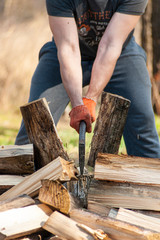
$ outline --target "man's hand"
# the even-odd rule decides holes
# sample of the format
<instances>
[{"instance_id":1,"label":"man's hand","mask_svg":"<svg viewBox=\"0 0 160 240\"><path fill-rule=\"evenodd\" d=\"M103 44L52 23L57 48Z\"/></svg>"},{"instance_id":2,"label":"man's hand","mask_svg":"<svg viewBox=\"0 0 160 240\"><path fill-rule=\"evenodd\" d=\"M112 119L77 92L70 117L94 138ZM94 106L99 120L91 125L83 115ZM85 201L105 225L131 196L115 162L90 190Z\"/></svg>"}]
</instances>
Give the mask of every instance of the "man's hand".
<instances>
[{"instance_id":1,"label":"man's hand","mask_svg":"<svg viewBox=\"0 0 160 240\"><path fill-rule=\"evenodd\" d=\"M88 108L89 112L90 112L92 124L95 120L96 118L96 110L95 112L96 102L94 100L84 97L83 96L83 101L84 105Z\"/></svg>"},{"instance_id":2,"label":"man's hand","mask_svg":"<svg viewBox=\"0 0 160 240\"><path fill-rule=\"evenodd\" d=\"M88 109L85 105L80 105L75 107L74 107L69 114L70 118L70 126L73 128L79 133L79 129L80 123L83 119L86 123L86 131L89 133L91 133L92 129L91 125L92 123L91 117L90 113Z\"/></svg>"}]
</instances>

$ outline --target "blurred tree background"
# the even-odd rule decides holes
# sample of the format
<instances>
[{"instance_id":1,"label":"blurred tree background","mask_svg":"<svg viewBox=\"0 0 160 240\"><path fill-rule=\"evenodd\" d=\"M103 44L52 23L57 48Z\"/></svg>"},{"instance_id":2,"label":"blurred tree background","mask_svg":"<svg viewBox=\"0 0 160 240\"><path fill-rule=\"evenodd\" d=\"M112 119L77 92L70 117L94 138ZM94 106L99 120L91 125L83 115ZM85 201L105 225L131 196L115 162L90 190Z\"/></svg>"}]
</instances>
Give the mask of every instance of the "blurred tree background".
<instances>
[{"instance_id":1,"label":"blurred tree background","mask_svg":"<svg viewBox=\"0 0 160 240\"><path fill-rule=\"evenodd\" d=\"M19 107L28 101L30 82L33 74L38 62L38 54L41 47L46 42L51 40L51 34L48 23L48 18L45 5L45 0L0 0L0 77L0 101L1 105L0 112L0 138L2 135L2 140L3 144L13 144L13 139L4 141L4 137L7 133L6 133L13 123L14 129L14 136L16 135L20 122L19 118L15 118L15 122L19 124L14 126L13 113L16 113L20 115ZM148 68L152 83L153 106L156 114L160 116L160 19L159 15L160 11L160 0L149 0L146 12L136 28L135 35L137 41L145 50L148 56L147 61ZM8 131L8 136L11 136L11 132ZM1 124L5 122L6 124Z\"/></svg>"}]
</instances>

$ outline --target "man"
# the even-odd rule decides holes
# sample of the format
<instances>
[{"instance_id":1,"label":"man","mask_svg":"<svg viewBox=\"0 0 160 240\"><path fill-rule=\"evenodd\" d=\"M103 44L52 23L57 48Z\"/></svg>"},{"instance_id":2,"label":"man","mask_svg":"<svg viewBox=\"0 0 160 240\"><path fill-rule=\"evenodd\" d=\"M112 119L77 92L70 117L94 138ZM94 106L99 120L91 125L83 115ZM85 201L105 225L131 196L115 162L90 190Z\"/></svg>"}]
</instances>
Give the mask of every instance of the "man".
<instances>
[{"instance_id":1,"label":"man","mask_svg":"<svg viewBox=\"0 0 160 240\"><path fill-rule=\"evenodd\" d=\"M42 47L39 56L40 60L32 80L29 102L44 96L50 103L50 108L56 125L70 99L72 107L70 114L70 124L78 133L80 120L84 120L87 125L87 132L91 132L91 125L95 118L95 108L98 98L103 90L109 92L120 95L132 101L124 131L124 138L127 149L127 153L131 155L156 158L160 158L160 146L155 124L151 101L151 85L145 62L146 58L144 50L136 44L133 35L134 29L141 16L144 12L148 0L46 0L50 26L53 35L53 40ZM16 144L24 144L29 142L22 122L21 128L16 140ZM90 85L85 97L82 97L82 86Z\"/></svg>"}]
</instances>

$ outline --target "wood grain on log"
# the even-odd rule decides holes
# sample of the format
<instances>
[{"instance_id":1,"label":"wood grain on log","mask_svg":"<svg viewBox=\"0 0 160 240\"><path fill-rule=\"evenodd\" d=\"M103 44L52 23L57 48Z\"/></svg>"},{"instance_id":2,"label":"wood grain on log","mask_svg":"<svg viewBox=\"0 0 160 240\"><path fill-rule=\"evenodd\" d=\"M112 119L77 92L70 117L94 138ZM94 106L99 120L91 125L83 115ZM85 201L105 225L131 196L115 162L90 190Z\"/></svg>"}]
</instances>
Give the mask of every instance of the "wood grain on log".
<instances>
[{"instance_id":1,"label":"wood grain on log","mask_svg":"<svg viewBox=\"0 0 160 240\"><path fill-rule=\"evenodd\" d=\"M20 195L25 194L32 196L37 196L33 193L37 194L37 189L38 191L41 186L41 180L44 179L57 180L64 181L68 181L72 179L77 179L76 176L77 172L74 163L66 161L60 157L58 157L58 158L48 164L34 173L24 178L24 180L20 183L13 187L9 190L0 196L0 201L6 200L10 198L16 197Z\"/></svg>"},{"instance_id":2,"label":"wood grain on log","mask_svg":"<svg viewBox=\"0 0 160 240\"><path fill-rule=\"evenodd\" d=\"M160 232L160 219L158 219L153 217L147 216L143 214L139 213L129 210L121 208L117 211L115 210L111 210L109 214L109 217L111 217L111 216L118 220L119 220L132 224L134 224L141 227L151 230L151 231ZM113 215L112 213L113 211Z\"/></svg>"},{"instance_id":3,"label":"wood grain on log","mask_svg":"<svg viewBox=\"0 0 160 240\"><path fill-rule=\"evenodd\" d=\"M91 213L86 211L77 209L77 210L72 211L72 213L71 218L79 223L85 224L86 225L93 229L97 229L98 228L102 229L105 233L107 233L112 240L121 240L119 239L128 240L136 240L134 239L141 240L159 240L160 238L160 233L156 233L156 232L145 229L128 223L107 217L102 217L96 214Z\"/></svg>"},{"instance_id":4,"label":"wood grain on log","mask_svg":"<svg viewBox=\"0 0 160 240\"><path fill-rule=\"evenodd\" d=\"M68 215L72 209L78 208L80 204L77 199L73 197L63 185L58 181L42 180L41 183L42 183L42 187L40 188L39 195L39 200L43 203L53 207L56 210Z\"/></svg>"},{"instance_id":5,"label":"wood grain on log","mask_svg":"<svg viewBox=\"0 0 160 240\"><path fill-rule=\"evenodd\" d=\"M43 204L39 204L41 205L35 205L22 208L13 209L3 212L0 213L0 233L4 234L5 235L7 240L9 239L18 238L18 237L28 235L35 232L39 231L44 223L48 218L52 211L50 208Z\"/></svg>"},{"instance_id":6,"label":"wood grain on log","mask_svg":"<svg viewBox=\"0 0 160 240\"><path fill-rule=\"evenodd\" d=\"M102 240L110 240L107 235L107 234L102 233L100 237L98 236L98 232L90 228L87 228L87 226L80 224L65 216L64 215L57 212L54 212L49 218L43 227L46 230L54 234L67 240L81 240L79 239L88 240L95 240L93 239ZM99 234L100 236L100 231Z\"/></svg>"},{"instance_id":7,"label":"wood grain on log","mask_svg":"<svg viewBox=\"0 0 160 240\"><path fill-rule=\"evenodd\" d=\"M95 167L94 176L95 179L104 180L133 183L160 187L160 159L146 158L130 156L123 155L105 154L98 154Z\"/></svg>"},{"instance_id":8,"label":"wood grain on log","mask_svg":"<svg viewBox=\"0 0 160 240\"><path fill-rule=\"evenodd\" d=\"M26 144L28 145L16 146L17 145L1 146L0 149L0 173L7 174L18 174L16 175L23 174L30 174L34 172L34 162L33 149L33 145L31 144Z\"/></svg>"},{"instance_id":9,"label":"wood grain on log","mask_svg":"<svg viewBox=\"0 0 160 240\"><path fill-rule=\"evenodd\" d=\"M89 158L88 165L94 167L95 161L99 152L104 153L108 153L117 154L118 152L120 143L124 128L130 104L130 101L124 98L117 95L107 93L103 93L102 97L102 101L95 127L94 132L93 138L92 138L90 154Z\"/></svg>"},{"instance_id":10,"label":"wood grain on log","mask_svg":"<svg viewBox=\"0 0 160 240\"><path fill-rule=\"evenodd\" d=\"M35 204L35 201L30 197L26 195L23 195L19 196L15 198L4 201L1 201L0 204L0 212L15 208L25 207L26 206Z\"/></svg>"},{"instance_id":11,"label":"wood grain on log","mask_svg":"<svg viewBox=\"0 0 160 240\"><path fill-rule=\"evenodd\" d=\"M35 165L36 169L38 169L44 166L59 156L68 161L69 161L69 158L63 147L62 142L59 137L57 132L56 127L48 106L47 102L45 98L44 98L32 102L25 105L20 108L22 113L26 129L31 143L33 143L34 147L34 153Z\"/></svg>"},{"instance_id":12,"label":"wood grain on log","mask_svg":"<svg viewBox=\"0 0 160 240\"><path fill-rule=\"evenodd\" d=\"M92 206L93 202L95 202L101 204L106 207L115 208L124 207L122 208L134 209L149 210L160 211L160 187L138 185L125 183L112 182L102 181L92 181L88 194L88 208L90 208L90 202Z\"/></svg>"}]
</instances>

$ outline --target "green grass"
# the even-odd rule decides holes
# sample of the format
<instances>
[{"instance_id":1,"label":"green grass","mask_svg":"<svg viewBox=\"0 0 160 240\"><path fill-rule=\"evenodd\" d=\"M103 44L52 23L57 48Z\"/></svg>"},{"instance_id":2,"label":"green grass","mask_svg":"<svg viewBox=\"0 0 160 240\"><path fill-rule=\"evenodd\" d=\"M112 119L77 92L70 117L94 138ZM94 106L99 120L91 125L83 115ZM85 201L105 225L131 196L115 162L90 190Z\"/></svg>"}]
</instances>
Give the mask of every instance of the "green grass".
<instances>
[{"instance_id":1,"label":"green grass","mask_svg":"<svg viewBox=\"0 0 160 240\"><path fill-rule=\"evenodd\" d=\"M18 114L12 113L4 113L0 114L0 145L13 145L20 125L21 120L21 116L19 112ZM78 146L79 136L69 125L69 118L64 118L66 119L61 119L57 127L58 133L63 143L65 149L68 153L71 159L78 160ZM86 158L87 160L89 154L91 141L93 135L93 131L91 134L86 134ZM160 137L160 118L159 116L155 116L156 122L156 126ZM126 152L125 143L124 145L124 140L122 139L119 152L125 154ZM94 124L93 127L94 129Z\"/></svg>"}]
</instances>

